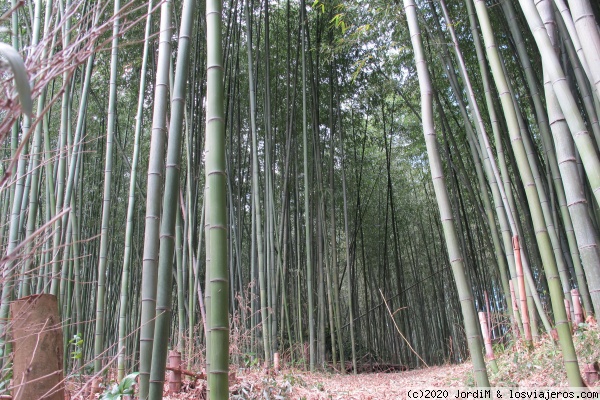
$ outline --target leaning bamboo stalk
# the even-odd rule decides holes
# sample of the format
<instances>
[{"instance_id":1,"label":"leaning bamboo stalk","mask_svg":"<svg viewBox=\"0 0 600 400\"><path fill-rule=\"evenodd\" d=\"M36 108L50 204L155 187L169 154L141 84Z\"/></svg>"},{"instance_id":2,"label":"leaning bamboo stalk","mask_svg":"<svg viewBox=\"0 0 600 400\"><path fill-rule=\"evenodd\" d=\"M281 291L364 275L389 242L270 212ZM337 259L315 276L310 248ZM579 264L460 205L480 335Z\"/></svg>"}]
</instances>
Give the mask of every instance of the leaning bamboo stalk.
<instances>
[{"instance_id":1,"label":"leaning bamboo stalk","mask_svg":"<svg viewBox=\"0 0 600 400\"><path fill-rule=\"evenodd\" d=\"M561 108L563 112L578 150L588 179L596 200L600 205L600 160L596 152L596 147L584 123L577 104L561 66L560 61L554 50L542 21L537 11L533 0L519 0L522 9L536 42L538 48L542 56L542 61L557 96Z\"/></svg>"},{"instance_id":2,"label":"leaning bamboo stalk","mask_svg":"<svg viewBox=\"0 0 600 400\"><path fill-rule=\"evenodd\" d=\"M423 127L433 184L441 219L449 257L458 291L471 356L477 385L481 387L490 387L484 359L481 350L482 346L477 317L473 301L472 291L465 272L464 264L454 223L437 143L433 118L433 105L432 86L422 46L420 32L415 4L413 0L404 0L404 6L407 17L418 75L421 94L421 112Z\"/></svg>"},{"instance_id":3,"label":"leaning bamboo stalk","mask_svg":"<svg viewBox=\"0 0 600 400\"><path fill-rule=\"evenodd\" d=\"M571 12L565 1L566 0L554 0L554 4L561 15L562 19L568 33L569 38L573 45L576 52L578 58L584 70L587 77L591 76L591 74L577 31Z\"/></svg>"},{"instance_id":4,"label":"leaning bamboo stalk","mask_svg":"<svg viewBox=\"0 0 600 400\"><path fill-rule=\"evenodd\" d=\"M590 81L595 88L597 96L600 96L600 34L594 14L589 0L568 0L570 9L574 22L578 37L582 46L585 58L588 64Z\"/></svg>"},{"instance_id":5,"label":"leaning bamboo stalk","mask_svg":"<svg viewBox=\"0 0 600 400\"><path fill-rule=\"evenodd\" d=\"M581 387L581 379L577 359L564 308L562 289L558 274L558 270L542 212L539 198L520 133L516 112L503 69L502 64L495 42L486 6L484 0L476 0L475 3L481 26L493 74L500 96L520 176L523 181L535 231L536 241L540 251L549 288L556 324L568 377L569 384L576 387ZM539 21L539 16L532 1L533 10L524 12L529 20L531 14L535 14ZM600 185L600 170L597 170L598 181ZM522 5L530 2L526 0L520 0ZM556 66L560 71L560 64ZM534 31L537 38L537 31Z\"/></svg>"},{"instance_id":6,"label":"leaning bamboo stalk","mask_svg":"<svg viewBox=\"0 0 600 400\"><path fill-rule=\"evenodd\" d=\"M480 144L486 165L486 173L490 182L498 217L502 230L502 234L505 245L511 279L516 280L515 255L513 251L511 236L518 236L517 220L513 214L514 207L511 192L501 184L501 176L497 167L480 110L478 106L461 51L458 45L458 41L451 22L444 1L440 2L452 38L463 79L469 96L469 101L473 111L477 130L480 136ZM544 313L526 258L522 258L525 275L533 298L547 331L551 330L548 320ZM493 123L492 127L497 136L498 125L492 99L489 93L489 85L487 73L482 64L481 70L486 90L486 99L490 108L490 115ZM483 57L480 41L475 26L475 18L470 0L467 4L476 46L479 57ZM501 150L501 145L498 141L498 156L503 172L506 168ZM521 322L519 318L516 321L519 328L523 328Z\"/></svg>"},{"instance_id":7,"label":"leaning bamboo stalk","mask_svg":"<svg viewBox=\"0 0 600 400\"><path fill-rule=\"evenodd\" d=\"M583 182L578 172L577 157L574 143L548 74L544 67L544 81L546 96L546 101L560 172L563 178L568 209L573 221L575 238L579 248L583 269L576 272L577 281L586 307L590 312L600 307L600 277L594 270L600 263L600 251L598 247L599 238L590 216L586 199ZM556 39L551 7L544 1L538 3L537 7L547 28L550 39ZM558 42L553 44L558 49ZM558 21L560 27L562 21Z\"/></svg>"}]
</instances>

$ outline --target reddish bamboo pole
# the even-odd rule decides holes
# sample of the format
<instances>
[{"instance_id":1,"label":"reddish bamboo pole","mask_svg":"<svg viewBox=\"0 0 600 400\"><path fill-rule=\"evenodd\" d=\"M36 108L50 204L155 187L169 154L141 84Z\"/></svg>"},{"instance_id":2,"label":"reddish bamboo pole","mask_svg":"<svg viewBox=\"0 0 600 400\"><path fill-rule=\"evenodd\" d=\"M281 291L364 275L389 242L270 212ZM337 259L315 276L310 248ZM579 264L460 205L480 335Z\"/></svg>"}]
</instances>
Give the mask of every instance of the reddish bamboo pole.
<instances>
[{"instance_id":1,"label":"reddish bamboo pole","mask_svg":"<svg viewBox=\"0 0 600 400\"><path fill-rule=\"evenodd\" d=\"M512 327L513 329L515 339L516 338L520 338L520 332L517 325L519 320L518 309L515 290L512 279L511 281L510 279L509 284L512 301L512 307L513 311L514 323Z\"/></svg>"},{"instance_id":2,"label":"reddish bamboo pole","mask_svg":"<svg viewBox=\"0 0 600 400\"><path fill-rule=\"evenodd\" d=\"M498 370L493 349L490 335L490 331L488 329L488 324L486 312L479 312L478 314L483 338L486 352L486 356L491 367L494 372Z\"/></svg>"},{"instance_id":3,"label":"reddish bamboo pole","mask_svg":"<svg viewBox=\"0 0 600 400\"><path fill-rule=\"evenodd\" d=\"M531 331L528 311L527 300L523 270L520 251L519 237L516 235L512 237L515 259L519 293L520 307L519 309L523 326L524 333L526 341L532 341L532 335Z\"/></svg>"},{"instance_id":4,"label":"reddish bamboo pole","mask_svg":"<svg viewBox=\"0 0 600 400\"><path fill-rule=\"evenodd\" d=\"M280 356L278 352L275 352L274 355L274 369L275 373L278 373L280 370Z\"/></svg>"},{"instance_id":5,"label":"reddish bamboo pole","mask_svg":"<svg viewBox=\"0 0 600 400\"><path fill-rule=\"evenodd\" d=\"M488 296L487 291L484 291L485 301L486 305L486 309L487 315L486 315L488 330L491 339L492 333L491 316L490 305Z\"/></svg>"},{"instance_id":6,"label":"reddish bamboo pole","mask_svg":"<svg viewBox=\"0 0 600 400\"><path fill-rule=\"evenodd\" d=\"M569 324L570 323L572 322L572 319L570 311L570 307L571 305L568 299L566 298L564 298L564 304L567 311L567 316Z\"/></svg>"}]
</instances>

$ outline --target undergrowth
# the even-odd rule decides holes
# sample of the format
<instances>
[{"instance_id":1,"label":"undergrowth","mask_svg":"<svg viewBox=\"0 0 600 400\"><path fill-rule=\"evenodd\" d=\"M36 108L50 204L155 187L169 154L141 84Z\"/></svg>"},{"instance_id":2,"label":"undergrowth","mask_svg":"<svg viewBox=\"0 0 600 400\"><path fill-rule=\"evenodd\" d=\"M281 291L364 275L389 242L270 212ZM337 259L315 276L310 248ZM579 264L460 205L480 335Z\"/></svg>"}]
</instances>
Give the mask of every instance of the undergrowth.
<instances>
[{"instance_id":1,"label":"undergrowth","mask_svg":"<svg viewBox=\"0 0 600 400\"><path fill-rule=\"evenodd\" d=\"M496 352L496 358L499 370L496 374L489 370L490 385L500 387L537 387L568 386L561 349L558 343L553 341L548 335L543 335L538 342L534 343L533 348L529 348L520 341L504 348L495 347L502 352ZM586 324L581 324L574 330L573 339L580 367L583 372L583 366L600 360L600 332L597 327ZM473 374L470 370L463 378L465 386L474 386Z\"/></svg>"}]
</instances>

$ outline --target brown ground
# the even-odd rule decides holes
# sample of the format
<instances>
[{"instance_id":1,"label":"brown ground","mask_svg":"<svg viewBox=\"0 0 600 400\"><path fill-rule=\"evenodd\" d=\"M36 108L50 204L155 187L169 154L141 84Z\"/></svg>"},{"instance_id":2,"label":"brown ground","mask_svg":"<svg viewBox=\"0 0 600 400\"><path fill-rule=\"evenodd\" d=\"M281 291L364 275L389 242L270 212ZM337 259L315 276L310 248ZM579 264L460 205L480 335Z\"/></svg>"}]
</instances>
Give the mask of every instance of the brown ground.
<instances>
[{"instance_id":1,"label":"brown ground","mask_svg":"<svg viewBox=\"0 0 600 400\"><path fill-rule=\"evenodd\" d=\"M458 365L447 365L401 372L387 373L369 373L354 375L343 375L335 373L310 373L295 369L285 369L277 374L267 374L263 369L237 369L235 377L230 376L230 399L261 399L268 400L307 399L341 399L356 400L405 398L406 388L457 387L473 387L475 383L470 362ZM495 373L488 370L491 385L495 387L568 387L560 348L546 335L531 347L518 343L507 348L499 346L497 360L499 372ZM579 363L582 370L585 366L600 360L600 332L595 325L579 327L573 335ZM191 382L185 380L183 390L179 393L169 393L166 389L164 399L169 400L198 399L206 399L206 381ZM600 380L592 385L594 391L600 391Z\"/></svg>"},{"instance_id":2,"label":"brown ground","mask_svg":"<svg viewBox=\"0 0 600 400\"><path fill-rule=\"evenodd\" d=\"M260 371L244 372L236 376L236 383L231 386L231 399L304 399L308 400L319 399L358 399L363 400L374 399L395 399L405 392L407 387L462 386L466 385L458 377L464 376L470 368L470 364L463 364L392 373L377 373L353 375L345 375L326 373L310 373L294 370L283 371L275 376L267 375ZM194 399L201 398L205 389L203 385L199 388L190 389L178 394L166 394L165 399Z\"/></svg>"}]
</instances>

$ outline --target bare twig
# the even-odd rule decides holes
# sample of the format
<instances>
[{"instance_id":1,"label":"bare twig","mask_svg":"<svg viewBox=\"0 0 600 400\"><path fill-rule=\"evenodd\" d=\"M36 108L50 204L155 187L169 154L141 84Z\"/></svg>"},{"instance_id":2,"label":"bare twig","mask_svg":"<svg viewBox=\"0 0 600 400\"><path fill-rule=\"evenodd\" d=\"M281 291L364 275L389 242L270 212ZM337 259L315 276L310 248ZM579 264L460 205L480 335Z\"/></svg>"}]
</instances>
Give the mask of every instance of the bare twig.
<instances>
[{"instance_id":1,"label":"bare twig","mask_svg":"<svg viewBox=\"0 0 600 400\"><path fill-rule=\"evenodd\" d=\"M407 344L410 349L424 364L427 368L429 368L428 364L422 359L420 355L416 352L400 330L395 320L383 293L380 288L379 290L382 297L386 307L389 313L393 323L396 328L396 329L402 338Z\"/></svg>"}]
</instances>

